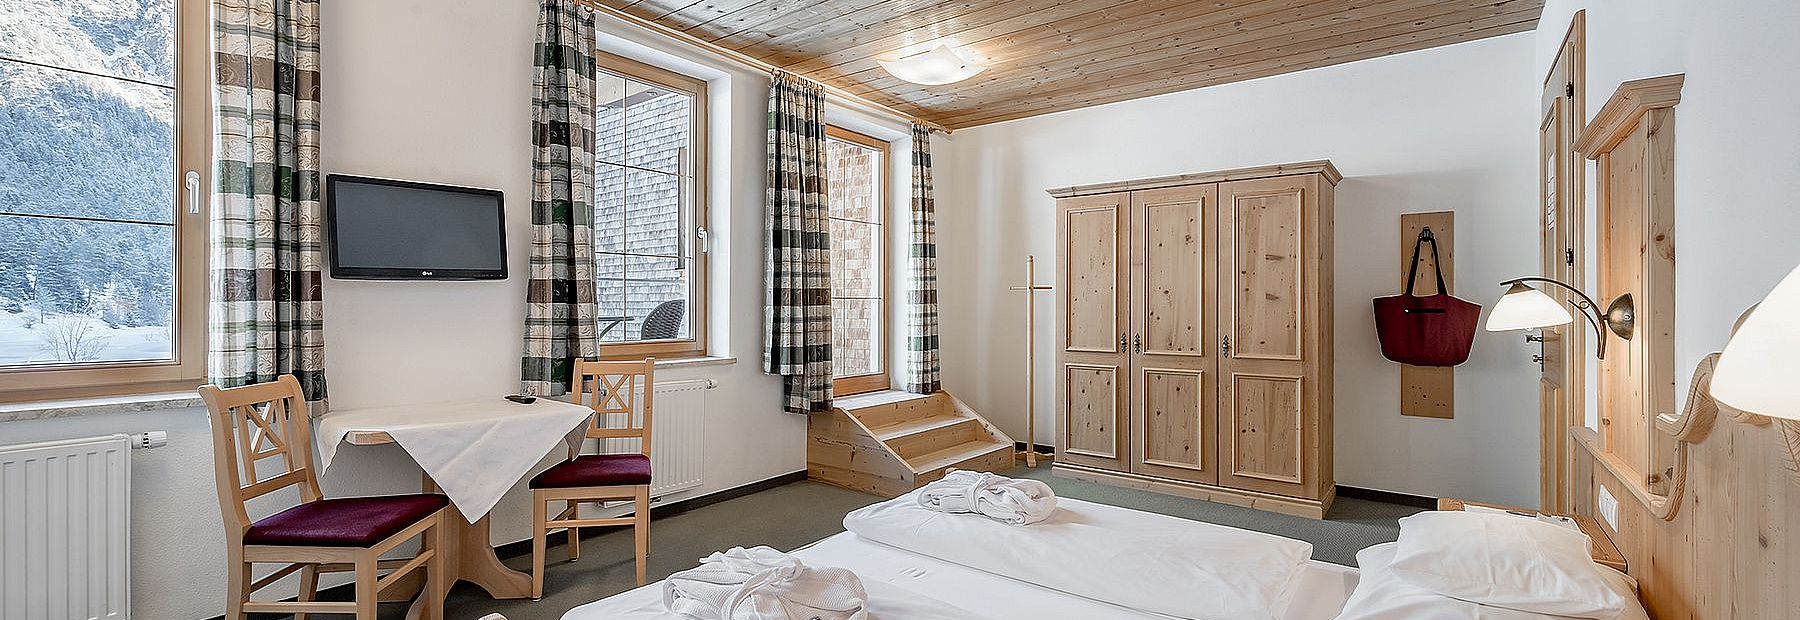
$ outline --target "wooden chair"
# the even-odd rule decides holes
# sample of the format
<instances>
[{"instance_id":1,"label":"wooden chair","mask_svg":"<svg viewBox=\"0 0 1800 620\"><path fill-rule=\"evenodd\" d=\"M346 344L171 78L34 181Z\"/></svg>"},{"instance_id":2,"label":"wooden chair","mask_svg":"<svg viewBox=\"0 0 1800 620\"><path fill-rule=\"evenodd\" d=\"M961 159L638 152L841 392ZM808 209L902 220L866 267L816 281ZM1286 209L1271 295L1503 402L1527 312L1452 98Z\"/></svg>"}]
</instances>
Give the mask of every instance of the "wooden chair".
<instances>
[{"instance_id":1,"label":"wooden chair","mask_svg":"<svg viewBox=\"0 0 1800 620\"><path fill-rule=\"evenodd\" d=\"M226 389L207 384L197 390L210 410L217 489L227 537L228 590L226 619L241 620L251 613L294 614L295 620L304 620L312 613L355 614L356 620L376 620L377 593L422 567L427 571L422 618L442 619L442 597L430 595L443 590L444 571L437 550L444 547L439 524L448 501L443 495L425 494L323 499L312 463L310 422L301 387L295 378L286 374L276 382ZM246 501L289 487L298 487L300 504L253 522L247 516ZM319 573L355 572L353 602L315 602ZM296 602L252 602L251 594L297 571L301 581ZM411 559L381 560L380 555L415 537L421 538L422 550ZM259 579L251 580L254 563L277 563L286 565ZM279 457L279 468L258 468L264 461ZM262 469L280 470L264 477Z\"/></svg>"},{"instance_id":2,"label":"wooden chair","mask_svg":"<svg viewBox=\"0 0 1800 620\"><path fill-rule=\"evenodd\" d=\"M571 448L568 460L544 471L530 480L534 508L532 598L542 598L547 535L552 528L566 528L570 560L579 558L579 527L631 525L635 532L637 584L645 585L648 553L651 475L651 426L654 390L654 357L640 361L576 362L570 401L590 407L594 412L585 435L590 439L638 438L638 453L583 455ZM634 514L628 517L581 519L578 510L578 503L631 499L635 504ZM549 518L548 502L563 502L567 506L554 518Z\"/></svg>"}]
</instances>

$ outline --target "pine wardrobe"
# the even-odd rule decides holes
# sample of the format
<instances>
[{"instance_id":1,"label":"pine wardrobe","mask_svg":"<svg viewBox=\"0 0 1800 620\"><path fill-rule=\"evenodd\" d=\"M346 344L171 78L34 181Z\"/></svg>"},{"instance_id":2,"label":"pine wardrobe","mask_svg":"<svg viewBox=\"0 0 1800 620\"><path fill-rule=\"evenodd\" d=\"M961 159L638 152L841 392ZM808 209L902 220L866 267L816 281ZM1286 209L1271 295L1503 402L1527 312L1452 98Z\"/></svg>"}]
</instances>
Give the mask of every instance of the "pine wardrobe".
<instances>
[{"instance_id":1,"label":"pine wardrobe","mask_svg":"<svg viewBox=\"0 0 1800 620\"><path fill-rule=\"evenodd\" d=\"M1332 437L1333 190L1341 176L1329 161L1319 161L1080 186L1048 190L1056 199L1058 312L1056 316L1057 475L1236 504L1321 519L1334 497Z\"/></svg>"}]
</instances>

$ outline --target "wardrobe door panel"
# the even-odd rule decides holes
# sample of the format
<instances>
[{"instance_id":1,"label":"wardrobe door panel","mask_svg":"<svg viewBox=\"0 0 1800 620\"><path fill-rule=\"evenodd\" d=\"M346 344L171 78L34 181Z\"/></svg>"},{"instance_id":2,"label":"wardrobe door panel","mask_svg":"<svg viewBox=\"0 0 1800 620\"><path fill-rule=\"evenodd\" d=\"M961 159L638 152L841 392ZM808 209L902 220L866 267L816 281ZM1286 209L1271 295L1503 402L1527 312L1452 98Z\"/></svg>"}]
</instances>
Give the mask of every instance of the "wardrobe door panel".
<instances>
[{"instance_id":1,"label":"wardrobe door panel","mask_svg":"<svg viewBox=\"0 0 1800 620\"><path fill-rule=\"evenodd\" d=\"M1127 469L1127 431L1126 397L1129 387L1125 333L1128 327L1127 311L1129 215L1128 194L1072 197L1058 200L1058 237L1059 311L1056 318L1059 341L1057 382L1059 461L1118 470Z\"/></svg>"},{"instance_id":2,"label":"wardrobe door panel","mask_svg":"<svg viewBox=\"0 0 1800 620\"><path fill-rule=\"evenodd\" d=\"M1318 182L1315 176L1270 178L1221 184L1221 286L1225 287L1220 315L1223 351L1220 357L1220 484L1236 488L1315 499L1322 491L1315 482L1318 435L1315 370L1318 334L1309 333L1316 327L1319 301L1308 294L1308 287L1321 285L1307 279L1318 271L1316 206Z\"/></svg>"},{"instance_id":3,"label":"wardrobe door panel","mask_svg":"<svg viewBox=\"0 0 1800 620\"><path fill-rule=\"evenodd\" d=\"M1131 472L1204 483L1216 483L1215 397L1216 355L1212 313L1216 279L1212 256L1216 243L1217 185L1209 184L1133 192L1132 196L1131 283L1130 427L1132 432Z\"/></svg>"}]
</instances>

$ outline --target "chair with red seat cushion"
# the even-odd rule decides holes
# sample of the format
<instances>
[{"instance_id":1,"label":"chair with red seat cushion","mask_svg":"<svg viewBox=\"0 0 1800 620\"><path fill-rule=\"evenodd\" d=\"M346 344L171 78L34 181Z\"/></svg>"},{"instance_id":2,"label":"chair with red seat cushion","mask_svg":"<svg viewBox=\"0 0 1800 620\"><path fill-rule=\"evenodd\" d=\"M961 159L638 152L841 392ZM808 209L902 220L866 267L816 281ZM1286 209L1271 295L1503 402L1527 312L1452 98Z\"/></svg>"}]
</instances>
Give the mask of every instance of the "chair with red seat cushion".
<instances>
[{"instance_id":1,"label":"chair with red seat cushion","mask_svg":"<svg viewBox=\"0 0 1800 620\"><path fill-rule=\"evenodd\" d=\"M311 612L354 614L358 620L375 620L378 590L421 568L426 569L426 594L443 591L444 565L435 550L442 548L441 519L448 502L442 495L421 494L333 499L323 499L312 464L311 423L298 380L286 374L276 382L224 389L209 384L198 391L210 410L217 490L227 534L228 588L226 619L241 620L251 613L293 614L296 620L305 620ZM350 602L315 602L318 574L324 572L354 572L355 596ZM296 486L302 503L252 522L245 505L250 499ZM250 600L253 593L293 573L300 573L300 589L295 601L267 602ZM418 555L409 559L381 560L381 554L417 537L423 545ZM442 618L442 597L425 596L420 617L434 620ZM285 564L261 579L251 580L253 564Z\"/></svg>"},{"instance_id":2,"label":"chair with red seat cushion","mask_svg":"<svg viewBox=\"0 0 1800 620\"><path fill-rule=\"evenodd\" d=\"M572 448L568 459L535 476L529 485L533 492L534 517L532 583L532 598L541 598L548 531L553 528L567 528L569 559L579 558L579 527L631 525L635 532L637 584L641 586L646 582L650 493L652 474L650 455L654 383L654 357L638 361L576 362L572 380L571 401L591 408L594 412L585 435L590 439L638 439L637 453L582 455ZM631 499L635 506L633 516L582 520L577 509L579 503ZM548 502L562 502L565 508L552 519Z\"/></svg>"}]
</instances>

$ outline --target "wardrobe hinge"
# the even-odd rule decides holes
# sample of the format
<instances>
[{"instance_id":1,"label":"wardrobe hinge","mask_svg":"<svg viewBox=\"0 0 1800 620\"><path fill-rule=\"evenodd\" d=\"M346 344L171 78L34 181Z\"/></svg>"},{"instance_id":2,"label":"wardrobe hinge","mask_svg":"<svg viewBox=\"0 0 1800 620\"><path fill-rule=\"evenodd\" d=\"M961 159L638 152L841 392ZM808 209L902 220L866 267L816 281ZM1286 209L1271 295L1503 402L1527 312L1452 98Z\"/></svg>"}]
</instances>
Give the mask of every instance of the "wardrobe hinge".
<instances>
[{"instance_id":1,"label":"wardrobe hinge","mask_svg":"<svg viewBox=\"0 0 1800 620\"><path fill-rule=\"evenodd\" d=\"M1574 87L1572 81L1565 83L1565 92L1567 97L1572 98L1575 96Z\"/></svg>"},{"instance_id":2,"label":"wardrobe hinge","mask_svg":"<svg viewBox=\"0 0 1800 620\"><path fill-rule=\"evenodd\" d=\"M1565 248L1564 256L1566 265L1571 266L1575 265L1575 254L1573 248Z\"/></svg>"}]
</instances>

